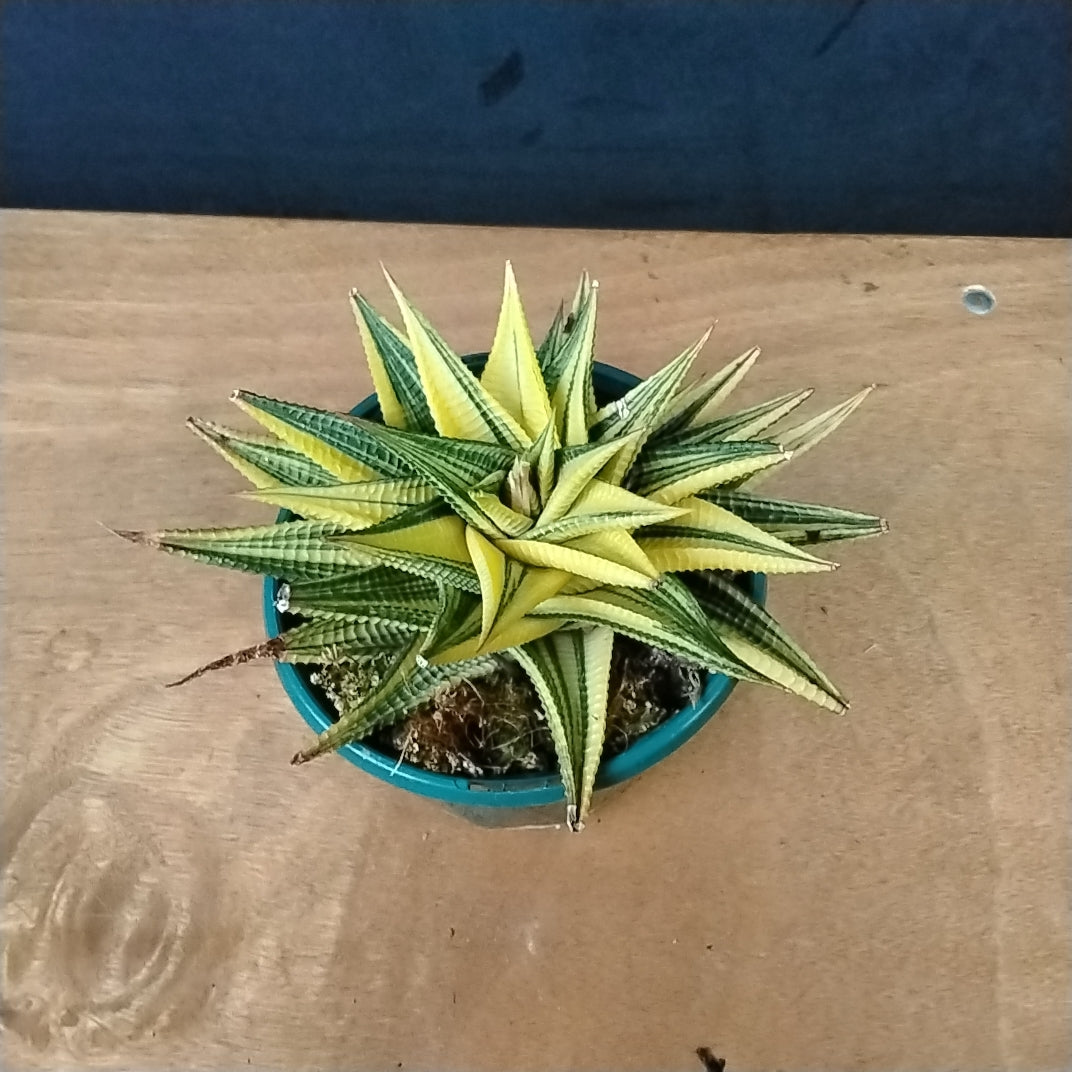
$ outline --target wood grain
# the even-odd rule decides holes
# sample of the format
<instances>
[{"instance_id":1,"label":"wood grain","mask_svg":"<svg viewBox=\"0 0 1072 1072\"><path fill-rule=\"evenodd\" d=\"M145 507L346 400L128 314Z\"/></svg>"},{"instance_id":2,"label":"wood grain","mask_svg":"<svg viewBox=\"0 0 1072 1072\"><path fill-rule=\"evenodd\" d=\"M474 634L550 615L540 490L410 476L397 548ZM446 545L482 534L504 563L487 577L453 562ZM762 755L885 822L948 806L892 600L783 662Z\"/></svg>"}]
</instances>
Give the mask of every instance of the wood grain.
<instances>
[{"instance_id":1,"label":"wood grain","mask_svg":"<svg viewBox=\"0 0 1072 1072\"><path fill-rule=\"evenodd\" d=\"M729 1059L728 1068L1037 1069L1069 1066L1069 455L1069 244L1035 241L560 232L104 215L7 213L3 215L3 1036L6 1068L691 1069L699 1045ZM601 279L600 357L643 374L718 321L704 358L710 367L756 343L765 349L744 400L810 383L825 404L874 381L884 385L838 437L778 479L777 488L888 515L890 537L840 549L837 576L778 580L772 606L854 699L853 714L839 720L775 694L745 687L688 747L608 801L580 838L555 830L486 830L365 776L335 757L295 770L286 762L306 733L267 667L247 667L165 693L162 682L261 635L257 581L152 554L114 540L103 528L256 521L271 512L232 497L237 478L181 427L188 413L228 421L233 387L341 408L370 390L345 296L353 284L385 303L381 258L459 349L487 348L504 257L512 256L534 324L542 326L583 266ZM964 310L961 289L984 283L999 303L985 318Z\"/></svg>"}]
</instances>

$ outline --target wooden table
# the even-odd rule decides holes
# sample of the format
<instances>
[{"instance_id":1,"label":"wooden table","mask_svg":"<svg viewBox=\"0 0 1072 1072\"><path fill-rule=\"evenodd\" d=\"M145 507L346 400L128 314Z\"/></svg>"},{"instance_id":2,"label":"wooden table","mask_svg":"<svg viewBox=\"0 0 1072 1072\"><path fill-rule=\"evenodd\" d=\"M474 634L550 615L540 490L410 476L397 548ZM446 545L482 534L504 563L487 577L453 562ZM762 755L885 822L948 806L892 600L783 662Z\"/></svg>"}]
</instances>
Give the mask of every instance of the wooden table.
<instances>
[{"instance_id":1,"label":"wooden table","mask_svg":"<svg viewBox=\"0 0 1072 1072\"><path fill-rule=\"evenodd\" d=\"M1069 346L1072 331L1067 242L562 232L17 212L3 215L3 417L4 680L3 1033L7 1068L404 1069L693 1069L702 1044L739 1069L1043 1069L1069 1066ZM182 428L188 413L230 421L234 386L339 409L371 390L345 296L357 284L386 307L381 258L460 350L488 346L504 258L512 256L534 324L542 326L584 266L601 279L600 357L641 373L653 370L717 319L706 368L757 343L765 348L745 400L811 383L829 403L872 381L883 385L848 426L778 481L778 489L888 515L891 535L841 549L838 575L778 579L772 606L854 699L852 716L840 720L772 692L744 686L699 737L604 806L586 832L480 829L331 758L297 770L286 761L307 735L268 666L246 667L167 692L161 685L201 661L261 637L257 581L140 550L100 528L256 522L272 511L233 497L239 479ZM987 317L965 311L962 287L987 285L998 301Z\"/></svg>"}]
</instances>

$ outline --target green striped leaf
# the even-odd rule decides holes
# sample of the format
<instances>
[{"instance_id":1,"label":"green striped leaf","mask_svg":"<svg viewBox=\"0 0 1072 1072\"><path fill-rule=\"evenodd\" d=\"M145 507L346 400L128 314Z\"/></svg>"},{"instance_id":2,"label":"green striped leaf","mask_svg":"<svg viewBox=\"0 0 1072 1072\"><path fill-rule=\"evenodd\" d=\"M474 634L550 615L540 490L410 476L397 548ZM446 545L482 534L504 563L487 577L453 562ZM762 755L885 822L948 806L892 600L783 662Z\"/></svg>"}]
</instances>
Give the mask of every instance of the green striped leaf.
<instances>
[{"instance_id":1,"label":"green striped leaf","mask_svg":"<svg viewBox=\"0 0 1072 1072\"><path fill-rule=\"evenodd\" d=\"M441 662L436 656L480 634L482 617L482 597L447 585L439 585L436 619L422 647L422 657L418 663L429 660Z\"/></svg>"},{"instance_id":2,"label":"green striped leaf","mask_svg":"<svg viewBox=\"0 0 1072 1072\"><path fill-rule=\"evenodd\" d=\"M386 277L401 312L426 399L437 430L442 437L495 443L519 452L532 440L524 430L483 386L461 359L442 339L402 292L385 270Z\"/></svg>"},{"instance_id":3,"label":"green striped leaf","mask_svg":"<svg viewBox=\"0 0 1072 1072\"><path fill-rule=\"evenodd\" d=\"M591 480L572 505L566 516L545 524L541 522L527 533L526 538L556 543L573 539L606 529L621 528L631 531L639 527L670 520L684 512L680 509L655 503L615 485L599 480Z\"/></svg>"},{"instance_id":4,"label":"green striped leaf","mask_svg":"<svg viewBox=\"0 0 1072 1072\"><path fill-rule=\"evenodd\" d=\"M796 458L817 445L841 425L862 403L876 387L872 385L836 406L778 435L777 439L787 451L791 451ZM758 485L757 474L753 473L742 478L734 486L746 483L754 487Z\"/></svg>"},{"instance_id":5,"label":"green striped leaf","mask_svg":"<svg viewBox=\"0 0 1072 1072\"><path fill-rule=\"evenodd\" d=\"M565 310L561 303L545 336L535 352L547 393L552 393L562 370L558 364L564 339Z\"/></svg>"},{"instance_id":6,"label":"green striped leaf","mask_svg":"<svg viewBox=\"0 0 1072 1072\"><path fill-rule=\"evenodd\" d=\"M714 632L695 598L677 577L666 575L654 587L646 589L606 586L583 594L559 595L546 600L531 612L532 617L544 617L609 626L618 632L712 671L724 673L739 679L768 683L767 679L739 659Z\"/></svg>"},{"instance_id":7,"label":"green striped leaf","mask_svg":"<svg viewBox=\"0 0 1072 1072\"><path fill-rule=\"evenodd\" d=\"M385 450L379 439L369 434L369 427L382 427L350 416L316 409L237 390L231 397L243 410L290 446L332 473L341 482L356 482L381 477L388 479L412 475L394 456Z\"/></svg>"},{"instance_id":8,"label":"green striped leaf","mask_svg":"<svg viewBox=\"0 0 1072 1072\"><path fill-rule=\"evenodd\" d=\"M627 450L637 438L636 434L605 443L585 445L558 452L558 478L551 493L548 497L538 519L539 525L547 525L565 516L585 487L589 485L599 471L622 450Z\"/></svg>"},{"instance_id":9,"label":"green striped leaf","mask_svg":"<svg viewBox=\"0 0 1072 1072\"><path fill-rule=\"evenodd\" d=\"M435 427L412 351L400 333L387 321L357 291L351 291L351 300L355 319L362 337L367 359L386 424L418 432L434 433Z\"/></svg>"},{"instance_id":10,"label":"green striped leaf","mask_svg":"<svg viewBox=\"0 0 1072 1072\"><path fill-rule=\"evenodd\" d=\"M313 487L336 483L336 477L300 453L284 446L274 437L250 435L195 418L189 418L186 423L191 430L210 445L239 472L258 488L285 486L292 487Z\"/></svg>"},{"instance_id":11,"label":"green striped leaf","mask_svg":"<svg viewBox=\"0 0 1072 1072\"><path fill-rule=\"evenodd\" d=\"M299 752L291 759L294 764L302 764L366 736L376 729L395 723L433 695L438 689L493 672L499 664L498 659L485 657L439 666L419 663L421 641L419 637L398 650L375 691L356 704L342 711L337 722L319 735L314 745Z\"/></svg>"},{"instance_id":12,"label":"green striped leaf","mask_svg":"<svg viewBox=\"0 0 1072 1072\"><path fill-rule=\"evenodd\" d=\"M347 546L363 565L383 565L474 593L480 590L478 577L470 559L464 537L464 524L441 498L412 508L364 531L334 537L334 541Z\"/></svg>"},{"instance_id":13,"label":"green striped leaf","mask_svg":"<svg viewBox=\"0 0 1072 1072\"><path fill-rule=\"evenodd\" d=\"M812 388L792 392L711 421L699 424L667 441L681 445L704 444L717 441L740 441L756 437L782 419L808 399L814 393Z\"/></svg>"},{"instance_id":14,"label":"green striped leaf","mask_svg":"<svg viewBox=\"0 0 1072 1072\"><path fill-rule=\"evenodd\" d=\"M365 528L395 515L410 506L431 501L435 496L435 489L418 478L411 477L397 480L364 482L317 487L261 489L257 491L241 493L242 497L278 506L304 518L338 522L355 529Z\"/></svg>"},{"instance_id":15,"label":"green striped leaf","mask_svg":"<svg viewBox=\"0 0 1072 1072\"><path fill-rule=\"evenodd\" d=\"M555 746L567 802L567 823L572 830L580 832L589 812L605 738L609 676L613 639L613 631L605 626L582 630L561 630L515 649L515 656L533 682L542 703Z\"/></svg>"},{"instance_id":16,"label":"green striped leaf","mask_svg":"<svg viewBox=\"0 0 1072 1072\"><path fill-rule=\"evenodd\" d=\"M787 542L796 545L806 545L872 536L888 531L888 523L877 516L816 504L761 498L746 492L720 489L703 492L701 497L708 500Z\"/></svg>"},{"instance_id":17,"label":"green striped leaf","mask_svg":"<svg viewBox=\"0 0 1072 1072\"><path fill-rule=\"evenodd\" d=\"M332 538L345 530L343 526L323 521L295 521L265 526L209 529L171 530L153 533L120 531L116 534L131 541L218 566L291 580L324 577L351 570L365 564L358 554L334 542Z\"/></svg>"},{"instance_id":18,"label":"green striped leaf","mask_svg":"<svg viewBox=\"0 0 1072 1072\"><path fill-rule=\"evenodd\" d=\"M749 663L779 684L823 707L840 712L849 706L843 695L803 649L792 639L766 609L754 601L727 578L716 573L702 573L695 577L691 586L693 592L716 632L731 645L734 637L746 641L779 668L748 657L742 649L737 652Z\"/></svg>"},{"instance_id":19,"label":"green striped leaf","mask_svg":"<svg viewBox=\"0 0 1072 1072\"><path fill-rule=\"evenodd\" d=\"M726 483L788 460L789 455L777 444L765 442L729 442L692 446L680 446L669 443L652 445L643 451L631 477L631 485L635 491L658 502L671 505L708 488Z\"/></svg>"},{"instance_id":20,"label":"green striped leaf","mask_svg":"<svg viewBox=\"0 0 1072 1072\"><path fill-rule=\"evenodd\" d=\"M715 412L745 376L760 354L760 349L754 347L708 378L683 389L664 413L662 421L652 438L659 440L701 421L705 416Z\"/></svg>"},{"instance_id":21,"label":"green striped leaf","mask_svg":"<svg viewBox=\"0 0 1072 1072\"><path fill-rule=\"evenodd\" d=\"M548 393L552 398L568 362L566 346L577 327L577 322L581 312L591 297L592 281L588 272L581 273L569 313L564 315L564 307L560 307L544 340L537 351L537 357Z\"/></svg>"},{"instance_id":22,"label":"green striped leaf","mask_svg":"<svg viewBox=\"0 0 1072 1072\"><path fill-rule=\"evenodd\" d=\"M695 498L683 501L688 513L670 521L644 529L638 542L656 568L667 573L709 569L774 573L819 572L836 568L836 564L822 560L777 538L711 502Z\"/></svg>"},{"instance_id":23,"label":"green striped leaf","mask_svg":"<svg viewBox=\"0 0 1072 1072\"><path fill-rule=\"evenodd\" d=\"M573 446L585 444L589 441L588 426L595 409L592 376L593 355L597 310L598 285L593 280L576 317L575 322L562 347L561 371L552 395L552 402L559 439L563 446Z\"/></svg>"},{"instance_id":24,"label":"green striped leaf","mask_svg":"<svg viewBox=\"0 0 1072 1072\"><path fill-rule=\"evenodd\" d=\"M619 399L597 411L589 434L591 441L601 443L629 436L633 437L630 445L607 464L603 476L608 482L620 484L629 471L652 431L669 405L697 355L710 335L710 328L701 338L658 372L635 386Z\"/></svg>"},{"instance_id":25,"label":"green striped leaf","mask_svg":"<svg viewBox=\"0 0 1072 1072\"><path fill-rule=\"evenodd\" d=\"M338 664L390 652L400 644L407 644L416 632L415 628L377 620L348 621L322 619L303 623L270 639L211 661L165 687L181 686L210 672L266 659L295 664Z\"/></svg>"},{"instance_id":26,"label":"green striped leaf","mask_svg":"<svg viewBox=\"0 0 1072 1072\"><path fill-rule=\"evenodd\" d=\"M439 590L433 581L383 566L376 566L358 571L333 576L329 579L297 582L281 586L276 603L278 610L308 617L327 617L353 619L372 618L420 628L430 627L438 614Z\"/></svg>"},{"instance_id":27,"label":"green striped leaf","mask_svg":"<svg viewBox=\"0 0 1072 1072\"><path fill-rule=\"evenodd\" d=\"M496 535L500 534L495 525L470 494L475 485L484 487L490 476L501 473L512 465L515 457L510 451L488 443L410 433L368 423L367 429L395 458L434 487L466 522Z\"/></svg>"}]
</instances>

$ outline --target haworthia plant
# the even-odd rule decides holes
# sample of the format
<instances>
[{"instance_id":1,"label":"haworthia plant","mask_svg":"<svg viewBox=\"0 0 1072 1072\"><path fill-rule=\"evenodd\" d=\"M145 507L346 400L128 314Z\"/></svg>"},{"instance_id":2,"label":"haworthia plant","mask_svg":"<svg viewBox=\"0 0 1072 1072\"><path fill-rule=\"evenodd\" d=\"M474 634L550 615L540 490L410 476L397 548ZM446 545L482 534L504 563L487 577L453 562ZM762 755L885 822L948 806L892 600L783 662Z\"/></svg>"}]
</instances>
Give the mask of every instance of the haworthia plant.
<instances>
[{"instance_id":1,"label":"haworthia plant","mask_svg":"<svg viewBox=\"0 0 1072 1072\"><path fill-rule=\"evenodd\" d=\"M194 420L190 426L254 485L247 496L289 510L296 520L258 527L120 533L130 539L210 563L280 578L280 605L302 621L282 636L217 660L208 669L264 658L326 665L375 657L385 669L372 693L362 697L294 761L303 762L405 717L436 689L515 659L531 677L551 730L566 796L568 826L580 830L590 808L604 744L611 642L618 632L716 672L785 689L836 713L849 706L839 690L766 611L730 582L734 572L801 573L835 569L813 545L885 532L886 521L866 513L756 496L748 485L829 435L857 406L867 391L780 434L773 430L811 394L802 390L728 414L725 401L757 358L755 349L692 383L687 378L707 335L620 399L598 408L592 386L598 285L584 274L568 315L561 309L542 344L534 345L510 264L494 341L481 375L474 374L388 276L403 324L395 328L357 291L350 296L383 416L382 424L236 390L232 400L264 429L253 435Z\"/></svg>"}]
</instances>

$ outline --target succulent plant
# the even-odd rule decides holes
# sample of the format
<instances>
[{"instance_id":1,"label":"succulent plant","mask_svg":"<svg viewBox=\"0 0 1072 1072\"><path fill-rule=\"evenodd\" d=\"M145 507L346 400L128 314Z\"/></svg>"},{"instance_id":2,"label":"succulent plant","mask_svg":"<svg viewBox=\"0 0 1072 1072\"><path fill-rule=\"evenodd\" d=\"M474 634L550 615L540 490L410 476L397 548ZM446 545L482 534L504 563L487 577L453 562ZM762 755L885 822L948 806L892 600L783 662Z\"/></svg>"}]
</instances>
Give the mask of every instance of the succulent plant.
<instances>
[{"instance_id":1,"label":"succulent plant","mask_svg":"<svg viewBox=\"0 0 1072 1072\"><path fill-rule=\"evenodd\" d=\"M567 800L568 824L579 830L590 806L605 734L612 641L616 631L711 671L788 690L836 713L848 706L839 690L766 611L733 583L734 573L811 573L836 567L808 549L818 543L879 534L887 524L870 514L758 496L753 488L767 472L816 445L857 407L871 389L780 434L771 431L812 394L804 389L725 415L723 404L759 355L754 348L706 378L686 382L706 335L618 399L599 406L592 385L598 285L583 275L569 311L561 307L541 345L534 346L509 263L495 338L480 374L473 372L387 276L402 317L399 330L355 291L350 295L382 414L381 422L236 391L231 399L269 433L257 436L192 419L189 425L254 485L247 497L290 511L295 519L257 527L120 533L130 539L209 563L279 577L279 606L300 620L283 634L195 671L264 658L327 666L360 666L366 686L343 697L338 720L293 760L299 764L400 720L430 695L515 659L532 679L550 727Z\"/></svg>"}]
</instances>

